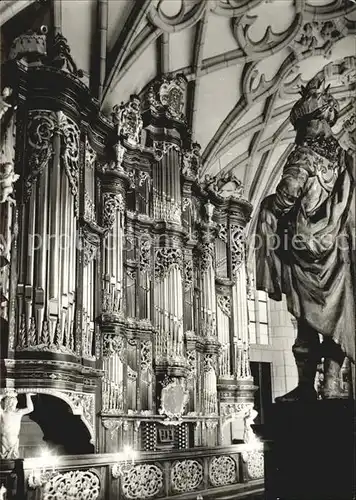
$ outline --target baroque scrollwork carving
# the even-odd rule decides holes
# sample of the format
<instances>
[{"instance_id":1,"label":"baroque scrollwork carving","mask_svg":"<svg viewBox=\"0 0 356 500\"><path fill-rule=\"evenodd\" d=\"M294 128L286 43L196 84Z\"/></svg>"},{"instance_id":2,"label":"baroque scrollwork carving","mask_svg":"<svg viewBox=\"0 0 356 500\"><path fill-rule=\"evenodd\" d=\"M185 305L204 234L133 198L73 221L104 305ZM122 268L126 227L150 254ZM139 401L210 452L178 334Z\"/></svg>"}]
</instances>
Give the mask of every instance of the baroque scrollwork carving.
<instances>
[{"instance_id":1,"label":"baroque scrollwork carving","mask_svg":"<svg viewBox=\"0 0 356 500\"><path fill-rule=\"evenodd\" d=\"M94 433L95 423L95 394L89 394L73 392L66 392L67 398L68 396L71 402L71 407L74 414L82 415L87 422L90 426L92 433Z\"/></svg>"},{"instance_id":2,"label":"baroque scrollwork carving","mask_svg":"<svg viewBox=\"0 0 356 500\"><path fill-rule=\"evenodd\" d=\"M97 234L91 231L86 228L83 228L82 233L83 255L83 262L85 268L96 256L99 248L100 242L100 236Z\"/></svg>"},{"instance_id":3,"label":"baroque scrollwork carving","mask_svg":"<svg viewBox=\"0 0 356 500\"><path fill-rule=\"evenodd\" d=\"M165 247L160 247L155 250L155 280L160 281L168 275L172 268L177 267L181 272L183 269L183 254L181 248Z\"/></svg>"},{"instance_id":4,"label":"baroque scrollwork carving","mask_svg":"<svg viewBox=\"0 0 356 500\"><path fill-rule=\"evenodd\" d=\"M122 490L126 498L141 500L155 497L160 492L163 487L163 473L161 469L155 465L151 464L141 464L132 467L128 470L124 472L122 480Z\"/></svg>"},{"instance_id":5,"label":"baroque scrollwork carving","mask_svg":"<svg viewBox=\"0 0 356 500\"><path fill-rule=\"evenodd\" d=\"M119 212L123 213L125 209L125 204L123 196L121 193L114 193L105 192L103 195L103 225L107 230L111 230L114 224L116 218L116 214L119 210Z\"/></svg>"},{"instance_id":6,"label":"baroque scrollwork carving","mask_svg":"<svg viewBox=\"0 0 356 500\"><path fill-rule=\"evenodd\" d=\"M205 241L199 246L200 266L202 272L204 272L208 271L213 264L214 260L215 252L214 242Z\"/></svg>"},{"instance_id":7,"label":"baroque scrollwork carving","mask_svg":"<svg viewBox=\"0 0 356 500\"><path fill-rule=\"evenodd\" d=\"M184 259L184 288L186 292L190 290L192 288L193 282L193 262L192 258L186 257Z\"/></svg>"},{"instance_id":8,"label":"baroque scrollwork carving","mask_svg":"<svg viewBox=\"0 0 356 500\"><path fill-rule=\"evenodd\" d=\"M141 115L141 104L139 96L133 94L130 96L130 100L126 104L116 105L113 107L112 117L114 124L118 126L118 135L126 138L127 142L133 145L137 145L140 141L140 136L143 125L143 121Z\"/></svg>"},{"instance_id":9,"label":"baroque scrollwork carving","mask_svg":"<svg viewBox=\"0 0 356 500\"><path fill-rule=\"evenodd\" d=\"M62 156L66 173L68 177L71 188L72 195L74 196L76 214L78 214L78 196L79 174L79 155L80 133L79 129L75 122L64 114L60 112L58 125L63 138Z\"/></svg>"},{"instance_id":10,"label":"baroque scrollwork carving","mask_svg":"<svg viewBox=\"0 0 356 500\"><path fill-rule=\"evenodd\" d=\"M188 372L187 379L190 380L194 380L196 376L197 368L197 364L196 366L197 360L197 354L195 349L190 349L186 351L186 355L188 366Z\"/></svg>"},{"instance_id":11,"label":"baroque scrollwork carving","mask_svg":"<svg viewBox=\"0 0 356 500\"><path fill-rule=\"evenodd\" d=\"M29 112L28 119L27 135L28 137L28 165L29 173L24 183L24 200L25 202L30 198L32 191L32 187L37 178L47 166L50 159L54 152L52 140L56 129L56 116L54 112L46 111L36 110Z\"/></svg>"},{"instance_id":12,"label":"baroque scrollwork carving","mask_svg":"<svg viewBox=\"0 0 356 500\"><path fill-rule=\"evenodd\" d=\"M216 487L235 483L237 480L236 466L236 462L232 458L228 456L220 456L216 457L213 457L209 465L209 479L212 485Z\"/></svg>"},{"instance_id":13,"label":"baroque scrollwork carving","mask_svg":"<svg viewBox=\"0 0 356 500\"><path fill-rule=\"evenodd\" d=\"M234 224L230 226L231 244L231 253L232 275L236 276L244 259L245 243L245 235L244 226Z\"/></svg>"},{"instance_id":14,"label":"baroque scrollwork carving","mask_svg":"<svg viewBox=\"0 0 356 500\"><path fill-rule=\"evenodd\" d=\"M253 408L254 403L220 403L220 410L221 416L225 417L242 417Z\"/></svg>"},{"instance_id":15,"label":"baroque scrollwork carving","mask_svg":"<svg viewBox=\"0 0 356 500\"><path fill-rule=\"evenodd\" d=\"M141 349L140 353L141 359L141 371L151 371L152 369L152 360L153 362L152 353L152 345L151 341L147 340L148 341L142 341L141 344Z\"/></svg>"},{"instance_id":16,"label":"baroque scrollwork carving","mask_svg":"<svg viewBox=\"0 0 356 500\"><path fill-rule=\"evenodd\" d=\"M184 460L182 461L178 461L173 464L170 475L171 479L171 484L174 491L178 492L182 492L193 491L199 487L203 480L203 467L201 463L195 460Z\"/></svg>"},{"instance_id":17,"label":"baroque scrollwork carving","mask_svg":"<svg viewBox=\"0 0 356 500\"><path fill-rule=\"evenodd\" d=\"M145 239L142 234L139 240L139 266L140 272L144 273L148 272L149 273L151 269L151 250L152 246L151 241L150 239Z\"/></svg>"},{"instance_id":18,"label":"baroque scrollwork carving","mask_svg":"<svg viewBox=\"0 0 356 500\"><path fill-rule=\"evenodd\" d=\"M159 161L172 149L173 149L179 152L180 148L175 144L171 142L161 141L154 141L153 143L153 147L154 155L156 160Z\"/></svg>"},{"instance_id":19,"label":"baroque scrollwork carving","mask_svg":"<svg viewBox=\"0 0 356 500\"><path fill-rule=\"evenodd\" d=\"M79 69L73 59L69 45L67 40L61 33L57 33L55 36L53 45L49 51L49 59L50 65L67 71L78 78L82 78L84 74L83 70Z\"/></svg>"},{"instance_id":20,"label":"baroque scrollwork carving","mask_svg":"<svg viewBox=\"0 0 356 500\"><path fill-rule=\"evenodd\" d=\"M60 497L69 500L95 500L99 498L100 490L100 482L99 478L95 473L90 471L76 470L62 473L54 474L48 482L43 485L43 500L54 500Z\"/></svg>"},{"instance_id":21,"label":"baroque scrollwork carving","mask_svg":"<svg viewBox=\"0 0 356 500\"><path fill-rule=\"evenodd\" d=\"M86 221L91 222L96 222L95 205L89 194L87 190L84 190L84 217Z\"/></svg>"},{"instance_id":22,"label":"baroque scrollwork carving","mask_svg":"<svg viewBox=\"0 0 356 500\"><path fill-rule=\"evenodd\" d=\"M91 170L93 170L95 165L96 157L96 153L89 143L88 139L86 139L85 158L85 165L86 169Z\"/></svg>"},{"instance_id":23,"label":"baroque scrollwork carving","mask_svg":"<svg viewBox=\"0 0 356 500\"><path fill-rule=\"evenodd\" d=\"M221 223L217 225L217 237L222 241L225 243L227 243L227 225L223 223Z\"/></svg>"},{"instance_id":24,"label":"baroque scrollwork carving","mask_svg":"<svg viewBox=\"0 0 356 500\"><path fill-rule=\"evenodd\" d=\"M223 295L217 295L217 303L219 307L223 313L224 314L229 317L231 317L231 299L229 296Z\"/></svg>"},{"instance_id":25,"label":"baroque scrollwork carving","mask_svg":"<svg viewBox=\"0 0 356 500\"><path fill-rule=\"evenodd\" d=\"M183 74L178 74L175 76L164 76L159 80L153 83L149 89L147 97L147 100L151 109L157 113L164 111L168 117L180 121L185 121L185 117L183 112L184 106L184 97L187 84L187 80Z\"/></svg>"}]
</instances>

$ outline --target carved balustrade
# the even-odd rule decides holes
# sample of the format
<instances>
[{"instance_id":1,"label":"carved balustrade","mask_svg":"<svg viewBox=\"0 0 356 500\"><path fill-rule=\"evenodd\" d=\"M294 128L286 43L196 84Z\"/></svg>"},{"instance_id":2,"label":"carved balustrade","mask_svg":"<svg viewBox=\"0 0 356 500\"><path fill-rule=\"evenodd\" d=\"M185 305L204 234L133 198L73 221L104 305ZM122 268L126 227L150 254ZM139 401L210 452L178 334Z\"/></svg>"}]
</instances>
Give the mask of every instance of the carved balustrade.
<instances>
[{"instance_id":1,"label":"carved balustrade","mask_svg":"<svg viewBox=\"0 0 356 500\"><path fill-rule=\"evenodd\" d=\"M178 451L154 453L142 452L135 460L119 461L118 455L112 454L76 457L75 456L57 457L52 466L44 467L40 459L28 459L24 460L25 492L24 498L30 500L37 498L36 494L41 490L42 500L49 500L58 490L68 498L95 500L101 498L104 493L109 498L121 498L127 500L140 499L171 498L177 495L183 499L203 495L216 496L220 493L238 494L239 491L248 491L261 494L263 490L263 461L257 459L245 461L243 457L247 453L245 445L236 445L228 448L219 447L212 450L197 447L193 458L190 453ZM258 458L259 451L247 452Z\"/></svg>"}]
</instances>

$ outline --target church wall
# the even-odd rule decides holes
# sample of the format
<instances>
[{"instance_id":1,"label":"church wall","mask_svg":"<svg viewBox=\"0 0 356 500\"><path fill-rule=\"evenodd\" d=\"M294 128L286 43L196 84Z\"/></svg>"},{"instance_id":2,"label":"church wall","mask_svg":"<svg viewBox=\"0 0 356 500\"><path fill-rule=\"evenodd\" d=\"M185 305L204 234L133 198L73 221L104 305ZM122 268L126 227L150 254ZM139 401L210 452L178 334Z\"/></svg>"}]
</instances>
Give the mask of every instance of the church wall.
<instances>
[{"instance_id":1,"label":"church wall","mask_svg":"<svg viewBox=\"0 0 356 500\"><path fill-rule=\"evenodd\" d=\"M260 362L271 362L272 390L272 398L280 396L294 388L297 384L297 372L292 351L292 346L295 339L295 332L291 317L287 309L285 298L280 302L268 300L269 313L270 345L251 345L251 361Z\"/></svg>"}]
</instances>

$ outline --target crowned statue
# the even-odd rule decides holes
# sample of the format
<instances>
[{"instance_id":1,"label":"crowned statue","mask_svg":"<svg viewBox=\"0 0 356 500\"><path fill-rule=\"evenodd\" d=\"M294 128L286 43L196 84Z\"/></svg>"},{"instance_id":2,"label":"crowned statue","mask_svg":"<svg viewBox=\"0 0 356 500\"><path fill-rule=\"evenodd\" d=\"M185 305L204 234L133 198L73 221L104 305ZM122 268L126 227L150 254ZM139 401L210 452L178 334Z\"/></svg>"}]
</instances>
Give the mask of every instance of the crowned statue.
<instances>
[{"instance_id":1,"label":"crowned statue","mask_svg":"<svg viewBox=\"0 0 356 500\"><path fill-rule=\"evenodd\" d=\"M345 357L355 363L355 310L354 255L352 244L354 227L354 167L352 157L342 148L330 129L337 121L339 109L338 103L325 85L324 73L320 73L301 89L301 97L291 111L290 119L296 131L295 147L289 156L275 194L270 195L263 200L260 208L257 231L259 242L256 252L256 281L257 289L266 291L271 299L280 301L285 293L289 312L297 319L297 338L292 348L298 371L298 385L293 391L275 400L280 402L300 400L309 401L317 399L314 383L318 363L324 357L324 377L322 395L324 399L339 398L341 394L340 371Z\"/></svg>"}]
</instances>

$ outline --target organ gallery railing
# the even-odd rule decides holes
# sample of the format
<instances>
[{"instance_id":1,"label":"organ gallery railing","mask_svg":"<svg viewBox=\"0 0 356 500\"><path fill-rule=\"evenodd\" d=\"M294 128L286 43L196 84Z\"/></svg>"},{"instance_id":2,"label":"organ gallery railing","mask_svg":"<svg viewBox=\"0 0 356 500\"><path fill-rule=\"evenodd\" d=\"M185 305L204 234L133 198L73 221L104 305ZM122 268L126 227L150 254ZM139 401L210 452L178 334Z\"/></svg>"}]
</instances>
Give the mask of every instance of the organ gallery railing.
<instances>
[{"instance_id":1,"label":"organ gallery railing","mask_svg":"<svg viewBox=\"0 0 356 500\"><path fill-rule=\"evenodd\" d=\"M171 498L179 494L181 498L195 498L199 495L215 496L220 492L229 493L248 492L263 493L263 462L261 449L250 450L244 445L236 445L228 448L219 447L212 450L197 448L193 456L185 451L134 454L128 447L121 453L104 455L76 457L72 456L65 457L45 456L45 458L24 460L25 492L24 498L31 500L37 491L41 491L41 499L48 500L59 490L66 497L71 494L73 498L89 498L83 495L90 492L90 500L100 499L103 492L110 498L121 498L126 500L137 499Z\"/></svg>"}]
</instances>

